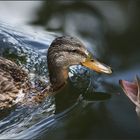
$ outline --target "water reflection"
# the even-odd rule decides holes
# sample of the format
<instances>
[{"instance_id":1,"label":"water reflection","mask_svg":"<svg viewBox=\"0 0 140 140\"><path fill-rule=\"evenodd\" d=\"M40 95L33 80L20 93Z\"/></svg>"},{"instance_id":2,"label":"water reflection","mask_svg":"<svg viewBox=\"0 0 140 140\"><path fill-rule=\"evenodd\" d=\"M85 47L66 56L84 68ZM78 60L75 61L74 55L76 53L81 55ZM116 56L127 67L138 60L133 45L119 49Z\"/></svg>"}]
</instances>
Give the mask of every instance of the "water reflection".
<instances>
[{"instance_id":1,"label":"water reflection","mask_svg":"<svg viewBox=\"0 0 140 140\"><path fill-rule=\"evenodd\" d=\"M17 50L16 44L20 44L19 46L25 50L31 60L34 60L28 62L27 68L33 71L34 66L38 67L44 65L44 53L52 40L56 35L48 33L43 32L43 35L38 35L38 31L42 33L42 28L48 31L56 32L59 34L69 34L73 36L78 36L94 54L104 62L111 65L113 67L114 73L110 77L99 75L98 76L97 80L94 75L91 80L99 91L107 91L112 93L112 98L104 103L98 102L88 105L85 109L81 104L65 118L56 120L51 116L46 119L45 116L39 124L28 130L33 133L37 132L39 133L38 138L47 139L86 139L109 138L120 139L124 138L135 139L139 139L140 124L135 112L133 104L123 94L118 85L118 80L123 78L124 79L132 80L136 74L140 73L139 69L140 69L139 63L140 59L139 55L140 49L140 42L139 37L140 27L139 20L140 14L139 5L140 7L139 1L133 1L126 1L85 1L45 1L41 2L35 12L35 18L31 18L29 24L33 27L41 27L34 35L27 35L26 31L14 35L14 28L11 32L7 31L6 33L2 32L0 39L3 43L0 44L1 46L5 43L5 47L9 46L11 48L15 51L14 46ZM39 53L43 54L41 57L38 53L28 54L29 51L26 47L37 49ZM37 69L40 75L47 72L47 66L45 66L44 70ZM22 136L30 138L26 130ZM0 54L2 54L2 46L0 49ZM7 38L3 38L3 34L7 36ZM39 62L36 66L36 60ZM12 35L9 40L9 35ZM3 26L2 29L7 28ZM14 39L18 37L18 40ZM33 57L36 56L36 59Z\"/></svg>"}]
</instances>

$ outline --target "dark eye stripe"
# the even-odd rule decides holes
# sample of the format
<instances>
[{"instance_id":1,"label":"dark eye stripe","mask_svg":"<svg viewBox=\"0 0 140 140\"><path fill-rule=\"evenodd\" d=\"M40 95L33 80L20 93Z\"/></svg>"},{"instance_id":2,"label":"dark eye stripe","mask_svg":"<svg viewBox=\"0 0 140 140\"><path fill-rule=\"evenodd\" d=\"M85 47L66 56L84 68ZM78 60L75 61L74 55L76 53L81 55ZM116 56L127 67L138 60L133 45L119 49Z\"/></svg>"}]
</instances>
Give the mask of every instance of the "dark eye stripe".
<instances>
[{"instance_id":1,"label":"dark eye stripe","mask_svg":"<svg viewBox=\"0 0 140 140\"><path fill-rule=\"evenodd\" d=\"M70 52L82 55L83 56L87 57L87 55L83 52L79 50L72 50L68 51Z\"/></svg>"}]
</instances>

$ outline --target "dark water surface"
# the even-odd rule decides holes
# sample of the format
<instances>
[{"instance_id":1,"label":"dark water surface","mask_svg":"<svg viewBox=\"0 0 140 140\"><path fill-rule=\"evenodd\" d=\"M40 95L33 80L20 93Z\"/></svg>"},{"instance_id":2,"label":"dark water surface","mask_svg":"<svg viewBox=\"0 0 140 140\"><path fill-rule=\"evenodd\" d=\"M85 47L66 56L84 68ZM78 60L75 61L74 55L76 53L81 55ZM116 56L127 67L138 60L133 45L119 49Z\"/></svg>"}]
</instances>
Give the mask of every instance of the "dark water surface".
<instances>
[{"instance_id":1,"label":"dark water surface","mask_svg":"<svg viewBox=\"0 0 140 140\"><path fill-rule=\"evenodd\" d=\"M140 5L139 1L127 1L123 2L119 1L115 2L116 1L85 1L81 2L69 1L53 2L49 1L45 2L35 11L36 17L28 23L31 27L12 26L7 23L0 22L0 55L14 60L25 69L29 71L33 83L40 78L46 85L48 81L48 71L46 63L46 55L49 45L56 36L67 34L80 38L91 52L102 61L112 67L113 71L113 75L102 75L90 72L88 74L87 70L79 66L72 67L70 70L70 78L74 87L79 87L83 86L82 92L86 92L87 87L94 88L98 91L104 91L112 94L111 98L105 101L98 101L88 104L84 100L78 101L72 106L64 111L56 115L54 114L55 108L54 98L47 98L39 107L29 108L17 108L10 112L1 112L0 129L0 138L15 138L19 139L22 138L54 139L134 139L140 139L140 121L137 116L135 111L135 107L125 95L120 87L118 82L120 79L133 80L136 74L140 76L140 23ZM86 74L81 73L81 68ZM74 80L78 77L80 77L78 81ZM65 101L63 101L65 107Z\"/></svg>"}]
</instances>

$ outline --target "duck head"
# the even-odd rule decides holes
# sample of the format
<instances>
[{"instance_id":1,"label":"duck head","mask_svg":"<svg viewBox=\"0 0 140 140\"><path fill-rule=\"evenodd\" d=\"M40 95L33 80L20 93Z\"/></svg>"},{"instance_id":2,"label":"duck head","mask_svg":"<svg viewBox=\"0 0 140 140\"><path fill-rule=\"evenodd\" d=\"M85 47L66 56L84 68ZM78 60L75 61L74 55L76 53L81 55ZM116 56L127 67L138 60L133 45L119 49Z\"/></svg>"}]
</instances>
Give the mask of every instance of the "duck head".
<instances>
[{"instance_id":1,"label":"duck head","mask_svg":"<svg viewBox=\"0 0 140 140\"><path fill-rule=\"evenodd\" d=\"M88 68L97 72L109 74L113 73L112 72L110 67L97 61L85 47L84 44L77 39L69 36L63 36L55 39L51 44L48 50L47 58L48 62L48 67L50 79L51 84L54 91L56 91L65 85L68 77L68 68L72 65L77 65L79 64L84 66Z\"/></svg>"},{"instance_id":2,"label":"duck head","mask_svg":"<svg viewBox=\"0 0 140 140\"><path fill-rule=\"evenodd\" d=\"M121 86L125 93L128 97L136 106L136 111L138 116L140 117L140 80L138 76L137 76L135 81L131 82L123 80L120 80L119 82Z\"/></svg>"}]
</instances>

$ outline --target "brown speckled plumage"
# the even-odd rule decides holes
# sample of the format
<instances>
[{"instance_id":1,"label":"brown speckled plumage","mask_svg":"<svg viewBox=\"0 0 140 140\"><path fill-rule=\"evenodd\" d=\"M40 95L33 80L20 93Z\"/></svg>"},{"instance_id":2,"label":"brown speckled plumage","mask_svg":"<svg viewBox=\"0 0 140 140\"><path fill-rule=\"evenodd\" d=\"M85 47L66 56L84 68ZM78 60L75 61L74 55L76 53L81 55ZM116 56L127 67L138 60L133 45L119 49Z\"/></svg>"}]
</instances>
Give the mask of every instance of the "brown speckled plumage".
<instances>
[{"instance_id":1,"label":"brown speckled plumage","mask_svg":"<svg viewBox=\"0 0 140 140\"><path fill-rule=\"evenodd\" d=\"M13 105L13 100L16 100L16 97L19 91L18 92L18 88L21 88L15 85L16 83L17 85L20 81L20 77L21 79L20 73L19 75L18 73L16 78L16 73L19 72L21 73L17 65L9 60L5 59L0 57L0 109L2 109L10 107Z\"/></svg>"},{"instance_id":2,"label":"brown speckled plumage","mask_svg":"<svg viewBox=\"0 0 140 140\"><path fill-rule=\"evenodd\" d=\"M21 92L25 94L24 98L20 101L18 101L23 103L21 104L30 104L34 102L35 103L41 102L44 96L37 91L36 89L32 88L30 82L28 80L28 74L23 70L18 65L11 61L7 59L0 57L0 110L3 109L8 108L13 106L17 103L16 100L18 98L18 94ZM28 93L29 95L31 91L32 92L36 93L36 96L33 96L30 100L26 99L28 98Z\"/></svg>"}]
</instances>

